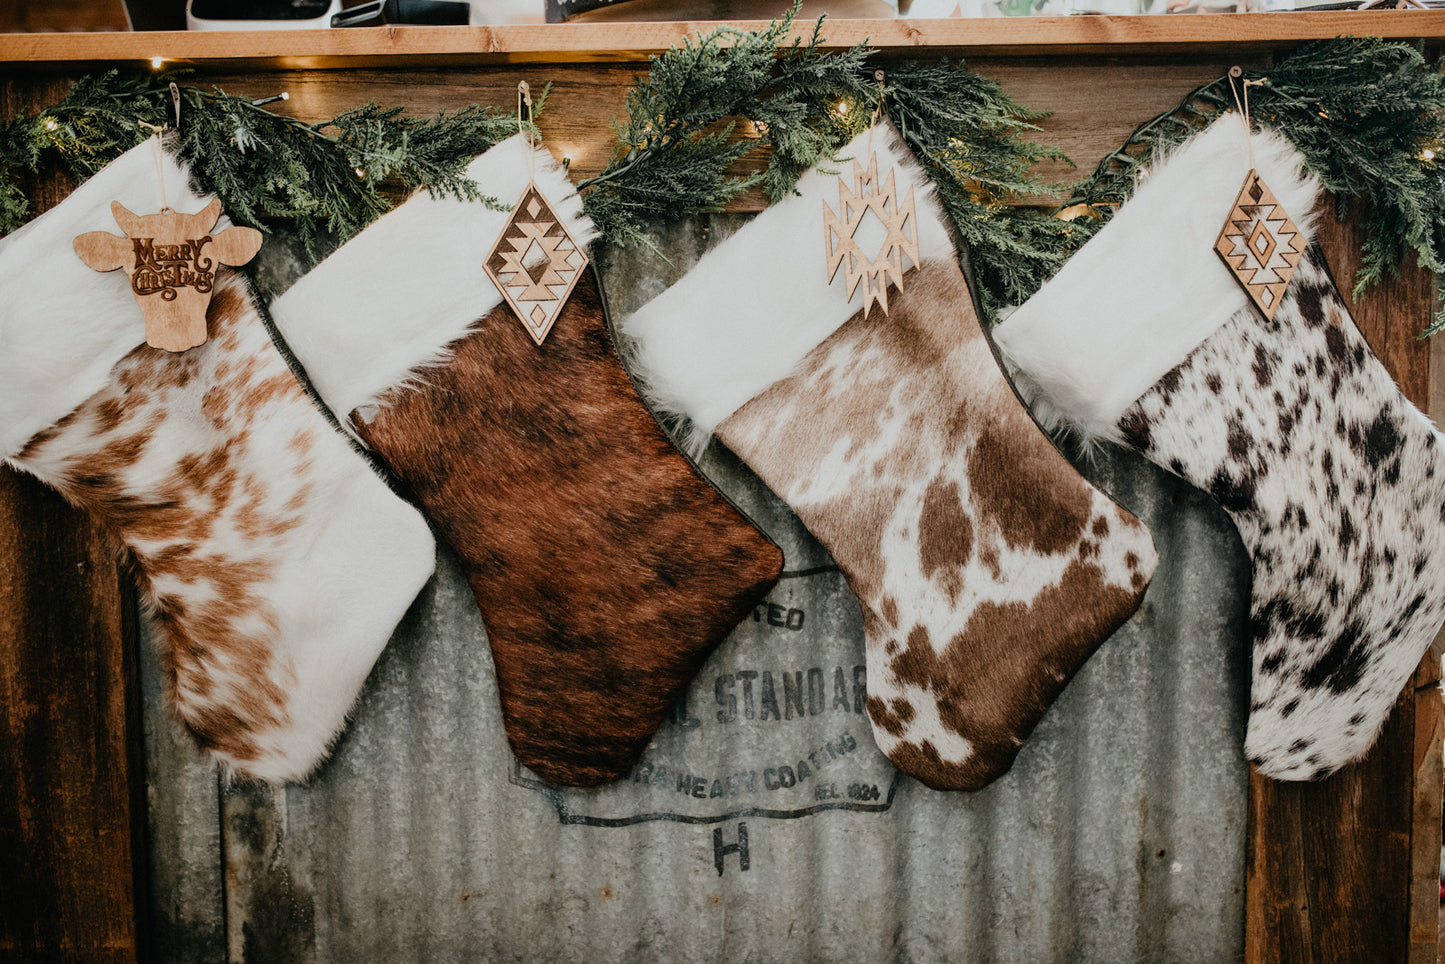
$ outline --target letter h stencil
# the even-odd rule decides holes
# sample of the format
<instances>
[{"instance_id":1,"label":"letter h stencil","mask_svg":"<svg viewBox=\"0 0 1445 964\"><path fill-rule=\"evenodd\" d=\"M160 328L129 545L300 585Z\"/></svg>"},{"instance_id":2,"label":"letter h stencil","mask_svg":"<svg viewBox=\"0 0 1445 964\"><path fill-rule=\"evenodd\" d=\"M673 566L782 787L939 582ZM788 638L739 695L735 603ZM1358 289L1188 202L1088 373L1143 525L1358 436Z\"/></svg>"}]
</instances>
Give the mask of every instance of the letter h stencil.
<instances>
[{"instance_id":1,"label":"letter h stencil","mask_svg":"<svg viewBox=\"0 0 1445 964\"><path fill-rule=\"evenodd\" d=\"M749 837L746 822L739 822L737 829L737 839L735 843L723 844L723 828L714 828L713 833L714 861L718 876L723 876L726 865L725 858L734 852L738 855L740 870L745 872L750 869Z\"/></svg>"}]
</instances>

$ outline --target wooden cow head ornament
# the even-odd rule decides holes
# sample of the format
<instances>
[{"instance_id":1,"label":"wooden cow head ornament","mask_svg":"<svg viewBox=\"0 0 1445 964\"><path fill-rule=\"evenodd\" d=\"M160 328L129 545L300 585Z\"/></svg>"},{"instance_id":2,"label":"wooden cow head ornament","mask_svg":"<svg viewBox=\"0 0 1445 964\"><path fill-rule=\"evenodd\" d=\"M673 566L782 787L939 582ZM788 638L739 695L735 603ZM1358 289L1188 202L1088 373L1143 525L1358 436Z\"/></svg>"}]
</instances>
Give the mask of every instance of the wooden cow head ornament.
<instances>
[{"instance_id":1,"label":"wooden cow head ornament","mask_svg":"<svg viewBox=\"0 0 1445 964\"><path fill-rule=\"evenodd\" d=\"M120 236L99 230L77 236L72 243L77 254L88 266L101 272L124 268L146 324L146 343L156 348L177 353L205 343L207 335L206 314L219 265L241 266L250 261L258 251L263 237L256 229L232 226L213 236L210 232L220 218L221 202L215 198L200 212L187 215L165 209L153 215L136 215L116 200L111 203L112 214L126 235Z\"/></svg>"}]
</instances>

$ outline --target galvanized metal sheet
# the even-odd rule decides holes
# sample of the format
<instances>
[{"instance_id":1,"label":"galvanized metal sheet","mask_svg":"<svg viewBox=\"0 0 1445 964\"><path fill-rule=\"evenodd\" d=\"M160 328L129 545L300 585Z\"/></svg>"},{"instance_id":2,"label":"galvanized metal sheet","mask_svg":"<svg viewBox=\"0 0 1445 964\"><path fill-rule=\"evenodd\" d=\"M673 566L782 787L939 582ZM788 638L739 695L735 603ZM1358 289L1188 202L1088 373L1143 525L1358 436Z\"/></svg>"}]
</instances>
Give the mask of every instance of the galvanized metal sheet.
<instances>
[{"instance_id":1,"label":"galvanized metal sheet","mask_svg":"<svg viewBox=\"0 0 1445 964\"><path fill-rule=\"evenodd\" d=\"M824 552L783 505L730 454L714 445L701 467L784 547L789 575L710 659L629 780L594 791L551 789L517 765L506 748L484 629L466 583L448 554L383 655L331 760L305 788L215 787L161 705L154 664L147 665L147 748L152 789L152 910L166 949L189 949L180 959L360 961L612 960L1232 961L1243 948L1247 769L1240 752L1247 701L1246 632L1248 562L1229 522L1201 493L1114 449L1080 462L1082 471L1150 523L1162 562L1141 609L1084 668L1042 722L1009 774L979 794L937 793L894 771L875 746L859 699L863 646L858 606ZM648 300L739 219L720 216L675 228L657 239L674 263L643 254L603 261L614 312Z\"/></svg>"}]
</instances>

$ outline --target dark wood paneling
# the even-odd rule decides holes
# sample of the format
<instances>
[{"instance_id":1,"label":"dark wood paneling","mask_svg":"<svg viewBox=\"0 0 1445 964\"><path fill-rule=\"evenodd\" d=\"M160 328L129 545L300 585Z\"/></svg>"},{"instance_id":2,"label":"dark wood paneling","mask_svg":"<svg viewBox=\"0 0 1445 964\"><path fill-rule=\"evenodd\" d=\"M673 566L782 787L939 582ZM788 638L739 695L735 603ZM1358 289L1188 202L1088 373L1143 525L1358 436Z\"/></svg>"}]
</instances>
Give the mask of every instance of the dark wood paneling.
<instances>
[{"instance_id":1,"label":"dark wood paneling","mask_svg":"<svg viewBox=\"0 0 1445 964\"><path fill-rule=\"evenodd\" d=\"M1398 700L1377 744L1364 759L1319 783L1285 783L1252 774L1246 958L1250 962L1434 961L1436 956L1435 909L1410 896L1438 874L1441 800L1439 658L1432 650ZM1429 398L1429 344L1416 337L1428 322L1433 296L1429 275L1411 264L1396 278L1374 288L1352 307L1356 323L1409 399L1424 408ZM1340 224L1329 213L1321 217L1318 236L1337 282L1347 294L1354 283L1363 235L1354 224Z\"/></svg>"},{"instance_id":2,"label":"dark wood paneling","mask_svg":"<svg viewBox=\"0 0 1445 964\"><path fill-rule=\"evenodd\" d=\"M143 885L144 772L141 767L135 658L135 617L115 547L90 520L32 478L0 468L0 958L26 960L136 961L141 938L137 909ZM55 179L29 185L35 209L42 210L67 194L70 186ZM0 117L13 111L14 87L0 91ZM37 96L56 95L62 87L31 91Z\"/></svg>"}]
</instances>

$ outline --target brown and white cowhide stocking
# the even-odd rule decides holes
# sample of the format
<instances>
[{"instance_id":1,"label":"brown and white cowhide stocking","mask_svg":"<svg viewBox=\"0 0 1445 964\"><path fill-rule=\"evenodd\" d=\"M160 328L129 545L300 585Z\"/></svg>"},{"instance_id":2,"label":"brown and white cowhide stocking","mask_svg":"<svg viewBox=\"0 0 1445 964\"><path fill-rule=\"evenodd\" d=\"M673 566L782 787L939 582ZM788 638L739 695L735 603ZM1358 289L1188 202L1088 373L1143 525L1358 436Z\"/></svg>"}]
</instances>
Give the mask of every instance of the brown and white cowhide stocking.
<instances>
[{"instance_id":1,"label":"brown and white cowhide stocking","mask_svg":"<svg viewBox=\"0 0 1445 964\"><path fill-rule=\"evenodd\" d=\"M1252 558L1253 678L1245 752L1266 776L1292 780L1320 778L1366 753L1399 694L1445 618L1445 594L1439 583L1445 560L1445 467L1440 438L1427 419L1404 398L1358 331L1317 250L1302 260L1271 322L1253 307L1211 248L1250 167L1244 131L1234 115L1221 119L1158 166L1135 196L1065 268L998 330L998 342L1058 412L1088 433L1120 441L1211 494L1232 517ZM1299 154L1277 135L1255 134L1256 168L1306 236L1318 191Z\"/></svg>"},{"instance_id":2,"label":"brown and white cowhide stocking","mask_svg":"<svg viewBox=\"0 0 1445 964\"><path fill-rule=\"evenodd\" d=\"M276 321L328 402L409 486L462 563L477 599L494 657L507 736L518 759L552 784L588 786L627 775L668 711L712 650L770 589L781 573L782 553L705 480L669 441L641 400L613 350L596 279L588 268L544 344L537 347L481 268L508 215L482 206L420 195L398 207L334 254L273 305ZM467 172L489 194L512 199L522 193L528 170L525 141L513 137L476 160ZM536 153L536 179L580 244L593 234L575 192L545 150Z\"/></svg>"},{"instance_id":3,"label":"brown and white cowhide stocking","mask_svg":"<svg viewBox=\"0 0 1445 964\"><path fill-rule=\"evenodd\" d=\"M162 663L179 717L211 755L233 772L267 781L303 780L327 753L387 638L433 570L436 547L422 516L392 493L303 391L272 343L244 278L223 268L215 278L206 343L178 355L145 346L145 324L124 272L93 272L72 251L73 236L114 225L109 203L116 199L135 212L161 207L153 149L147 143L120 157L55 208L0 242L0 458L39 478L113 529L131 552L144 597L160 629ZM165 179L178 212L200 211L208 200L184 189L188 173L167 157Z\"/></svg>"},{"instance_id":4,"label":"brown and white cowhide stocking","mask_svg":"<svg viewBox=\"0 0 1445 964\"><path fill-rule=\"evenodd\" d=\"M813 170L803 177L797 196L776 204L707 255L688 276L626 321L640 370L662 408L691 420L699 444L714 434L749 463L831 552L863 604L870 716L879 745L899 768L940 789L978 789L1007 771L1023 742L1077 669L1138 606L1157 559L1142 523L1078 476L1031 420L1002 375L976 318L956 254L927 183L890 126L873 132L881 180L894 168L898 195L914 192L921 262L888 297L889 312L861 313L862 292L848 300L842 271L830 285L825 268L823 202L838 208L838 176ZM866 133L841 153L868 162Z\"/></svg>"}]
</instances>

